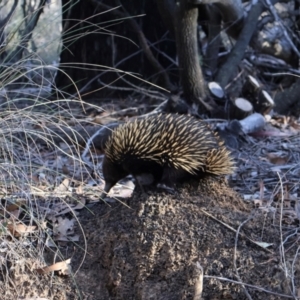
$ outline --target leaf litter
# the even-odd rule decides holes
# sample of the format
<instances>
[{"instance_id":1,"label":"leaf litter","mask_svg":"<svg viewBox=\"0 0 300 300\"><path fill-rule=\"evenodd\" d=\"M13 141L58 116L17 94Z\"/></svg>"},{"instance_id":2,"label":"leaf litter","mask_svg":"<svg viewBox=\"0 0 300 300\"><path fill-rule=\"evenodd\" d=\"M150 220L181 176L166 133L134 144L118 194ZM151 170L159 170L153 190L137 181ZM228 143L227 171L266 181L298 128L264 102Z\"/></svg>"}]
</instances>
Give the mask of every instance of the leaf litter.
<instances>
[{"instance_id":1,"label":"leaf litter","mask_svg":"<svg viewBox=\"0 0 300 300\"><path fill-rule=\"evenodd\" d=\"M91 171L81 159L82 149L78 149L78 145L61 142L58 149L50 144L32 140L29 144L30 150L22 143L12 146L7 144L8 155L3 155L2 162L8 164L12 157L18 161L31 162L25 170L28 177L18 188L10 183L0 187L5 199L2 203L1 216L7 215L1 221L3 229L2 236L9 236L19 240L26 244L25 240L34 242L37 246L36 233L48 248L56 248L69 242L81 242L75 229L80 211L92 203L98 202L103 186L101 177L96 179L91 176ZM229 180L232 187L248 202L263 212L273 214L278 223L289 226L289 230L298 224L300 220L299 184L300 166L299 161L300 155L299 124L294 121L282 123L280 119L272 119L264 133L246 137L247 142L237 150L233 150L237 163L237 171ZM111 197L130 197L134 186L131 179L124 186L119 184L112 190ZM101 160L103 155L96 152L90 152L89 157L91 165L101 174ZM22 170L11 166L8 171L4 172L0 175L3 183L7 177L12 175L16 178L21 178L25 175ZM57 271L56 263L45 267L38 266L35 270L48 270L43 273ZM290 247L298 242L298 234L286 237L285 243L289 243ZM274 244L263 241L254 241L261 247L268 248ZM44 121L43 128L52 127L53 121ZM5 253L10 247L2 247L0 252ZM83 124L90 122L90 118L80 120ZM62 268L60 274L67 275L66 269ZM101 114L94 118L101 123ZM35 217L28 217L27 208ZM57 264L65 262L61 257L62 261ZM6 224L3 220L9 220ZM70 124L75 121L70 120Z\"/></svg>"}]
</instances>

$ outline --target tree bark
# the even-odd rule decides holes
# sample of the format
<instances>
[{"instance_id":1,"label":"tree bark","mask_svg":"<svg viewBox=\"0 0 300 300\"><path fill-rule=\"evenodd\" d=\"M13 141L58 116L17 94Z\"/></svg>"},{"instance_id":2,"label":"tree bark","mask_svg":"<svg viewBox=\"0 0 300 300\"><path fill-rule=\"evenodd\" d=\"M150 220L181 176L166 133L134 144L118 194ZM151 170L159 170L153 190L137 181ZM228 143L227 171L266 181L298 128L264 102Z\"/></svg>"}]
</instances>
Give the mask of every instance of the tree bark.
<instances>
[{"instance_id":1,"label":"tree bark","mask_svg":"<svg viewBox=\"0 0 300 300\"><path fill-rule=\"evenodd\" d=\"M60 66L56 78L55 83L58 89L71 94L76 93L76 88L80 89L91 79L98 75L98 72L95 66L100 63L97 54L98 50L101 46L100 41L97 37L99 34L99 28L97 28L96 24L100 23L100 18L92 15L96 14L93 6L82 1L72 0L62 0L62 23L63 27L62 38L62 51L60 57ZM91 84L91 88L96 88L96 85ZM81 20L88 20L88 24Z\"/></svg>"},{"instance_id":2,"label":"tree bark","mask_svg":"<svg viewBox=\"0 0 300 300\"><path fill-rule=\"evenodd\" d=\"M176 24L175 22L176 42L178 56L180 77L185 97L188 103L194 103L200 105L200 109L205 110L211 110L212 106L208 103L204 102L207 94L205 80L200 66L197 43L197 26L198 10L197 6L191 5L185 0L180 0L175 15Z\"/></svg>"},{"instance_id":3,"label":"tree bark","mask_svg":"<svg viewBox=\"0 0 300 300\"><path fill-rule=\"evenodd\" d=\"M275 105L274 110L280 114L286 114L293 111L294 115L299 115L300 109L299 94L300 96L300 79L298 79L290 88L276 94L274 99Z\"/></svg>"},{"instance_id":4,"label":"tree bark","mask_svg":"<svg viewBox=\"0 0 300 300\"><path fill-rule=\"evenodd\" d=\"M9 53L7 57L5 57L6 62L19 61L21 60L24 50L27 49L28 44L31 39L34 30L38 22L40 16L43 12L46 4L46 0L40 0L39 3L38 7L30 16L28 15L29 20L27 21L27 25L25 29L23 30L22 35L20 38L20 41L15 49ZM15 1L13 7L13 9L15 8L18 2L19 1ZM14 13L12 9L9 14L10 14Z\"/></svg>"},{"instance_id":5,"label":"tree bark","mask_svg":"<svg viewBox=\"0 0 300 300\"><path fill-rule=\"evenodd\" d=\"M223 22L225 25L227 33L232 37L236 39L238 36L243 24L244 8L241 0L191 0L188 2L195 4L202 5L206 5L209 7L213 6L217 8L219 12L222 16Z\"/></svg>"}]
</instances>

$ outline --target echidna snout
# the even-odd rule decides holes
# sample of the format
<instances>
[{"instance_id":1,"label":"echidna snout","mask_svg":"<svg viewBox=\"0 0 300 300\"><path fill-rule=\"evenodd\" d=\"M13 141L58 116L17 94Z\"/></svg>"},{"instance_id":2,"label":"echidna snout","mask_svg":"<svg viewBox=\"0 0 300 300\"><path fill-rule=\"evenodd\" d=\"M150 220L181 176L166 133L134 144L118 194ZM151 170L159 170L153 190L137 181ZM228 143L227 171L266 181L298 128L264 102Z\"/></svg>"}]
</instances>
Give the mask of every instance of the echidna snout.
<instances>
[{"instance_id":1,"label":"echidna snout","mask_svg":"<svg viewBox=\"0 0 300 300\"><path fill-rule=\"evenodd\" d=\"M117 165L112 162L106 157L105 156L102 165L102 169L105 181L105 184L104 191L101 196L101 198L104 198L110 190L117 182L125 177L131 173L125 171L122 167Z\"/></svg>"},{"instance_id":2,"label":"echidna snout","mask_svg":"<svg viewBox=\"0 0 300 300\"><path fill-rule=\"evenodd\" d=\"M193 117L184 115L168 114L164 115L160 114L151 116L123 124L116 128L107 142L105 148L105 157L103 163L103 175L106 182L104 190L104 195L121 179L130 174L135 176L144 173L148 173L152 174L156 183L169 171L179 174L189 174L195 176L205 173L217 175L225 175L233 173L234 169L234 163L230 155L224 144L216 134L212 132L206 123Z\"/></svg>"},{"instance_id":3,"label":"echidna snout","mask_svg":"<svg viewBox=\"0 0 300 300\"><path fill-rule=\"evenodd\" d=\"M123 161L117 163L110 160L108 156L105 156L103 162L102 166L103 170L103 174L105 181L105 185L103 195L102 193L101 198L105 197L110 190L117 182L125 177L130 174L136 177L143 174L151 174L153 179L153 185L157 184L162 179L164 170L161 165L154 161L149 160L144 160L138 157L129 157Z\"/></svg>"}]
</instances>

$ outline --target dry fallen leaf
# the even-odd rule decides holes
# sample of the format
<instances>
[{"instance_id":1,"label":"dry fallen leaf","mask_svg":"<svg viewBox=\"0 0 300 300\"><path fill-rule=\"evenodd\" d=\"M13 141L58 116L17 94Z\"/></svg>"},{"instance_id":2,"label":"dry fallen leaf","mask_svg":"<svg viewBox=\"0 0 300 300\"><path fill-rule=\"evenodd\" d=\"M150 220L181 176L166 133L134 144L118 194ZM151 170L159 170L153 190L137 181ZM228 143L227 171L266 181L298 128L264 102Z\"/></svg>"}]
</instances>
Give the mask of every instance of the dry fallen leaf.
<instances>
[{"instance_id":1,"label":"dry fallen leaf","mask_svg":"<svg viewBox=\"0 0 300 300\"><path fill-rule=\"evenodd\" d=\"M12 224L12 223L7 225L7 229L10 231L13 236L18 237L28 235L28 233L31 233L35 231L37 227L35 226L27 226L23 224Z\"/></svg>"},{"instance_id":2,"label":"dry fallen leaf","mask_svg":"<svg viewBox=\"0 0 300 300\"><path fill-rule=\"evenodd\" d=\"M97 124L99 124L104 125L109 124L113 122L117 122L119 120L108 115L106 117L105 113L100 114L102 115L98 115L94 117L92 121Z\"/></svg>"},{"instance_id":3,"label":"dry fallen leaf","mask_svg":"<svg viewBox=\"0 0 300 300\"><path fill-rule=\"evenodd\" d=\"M15 220L17 220L19 218L21 211L22 210L18 209L10 212L10 217Z\"/></svg>"},{"instance_id":4,"label":"dry fallen leaf","mask_svg":"<svg viewBox=\"0 0 300 300\"><path fill-rule=\"evenodd\" d=\"M289 155L283 156L278 155L274 153L267 153L266 155L268 160L273 164L278 165L283 165L287 163L289 159Z\"/></svg>"},{"instance_id":5,"label":"dry fallen leaf","mask_svg":"<svg viewBox=\"0 0 300 300\"><path fill-rule=\"evenodd\" d=\"M71 273L71 264L70 266L71 259L67 259L67 260L53 264L54 265L43 267L45 268L36 269L36 271L40 274L47 274L51 272L58 271L59 271L59 275L70 275Z\"/></svg>"},{"instance_id":6,"label":"dry fallen leaf","mask_svg":"<svg viewBox=\"0 0 300 300\"><path fill-rule=\"evenodd\" d=\"M112 197L110 198L116 197L127 198L131 197L135 186L132 180L128 180L123 183L124 184L119 184L117 185L109 192L108 197Z\"/></svg>"},{"instance_id":7,"label":"dry fallen leaf","mask_svg":"<svg viewBox=\"0 0 300 300\"><path fill-rule=\"evenodd\" d=\"M20 207L25 203L23 202L24 203L19 202L21 203L15 202L17 203L3 205L3 209L0 209L0 215L3 216L7 214L11 216L14 219L18 219L21 212L21 211Z\"/></svg>"},{"instance_id":8,"label":"dry fallen leaf","mask_svg":"<svg viewBox=\"0 0 300 300\"><path fill-rule=\"evenodd\" d=\"M16 202L11 204L7 204L5 207L5 211L10 212L14 211L20 208L21 206L26 204L26 200L19 200L21 201L16 201Z\"/></svg>"},{"instance_id":9,"label":"dry fallen leaf","mask_svg":"<svg viewBox=\"0 0 300 300\"><path fill-rule=\"evenodd\" d=\"M76 206L72 208L74 209L72 210L76 210L83 209L86 205L86 199L82 198L80 199L79 199Z\"/></svg>"},{"instance_id":10,"label":"dry fallen leaf","mask_svg":"<svg viewBox=\"0 0 300 300\"><path fill-rule=\"evenodd\" d=\"M75 190L76 194L81 195L84 193L83 190L83 184L81 184L76 188L76 192Z\"/></svg>"},{"instance_id":11,"label":"dry fallen leaf","mask_svg":"<svg viewBox=\"0 0 300 300\"><path fill-rule=\"evenodd\" d=\"M263 248L267 248L273 245L273 243L269 243L257 241L254 241L254 243L255 243L261 247Z\"/></svg>"},{"instance_id":12,"label":"dry fallen leaf","mask_svg":"<svg viewBox=\"0 0 300 300\"><path fill-rule=\"evenodd\" d=\"M70 184L70 180L67 178L65 178L61 184L55 188L53 192L56 193L58 193L67 192Z\"/></svg>"},{"instance_id":13,"label":"dry fallen leaf","mask_svg":"<svg viewBox=\"0 0 300 300\"><path fill-rule=\"evenodd\" d=\"M262 207L263 206L262 199L254 199L254 203L255 207Z\"/></svg>"},{"instance_id":14,"label":"dry fallen leaf","mask_svg":"<svg viewBox=\"0 0 300 300\"><path fill-rule=\"evenodd\" d=\"M74 235L74 224L75 220L61 217L58 217L53 219L53 225L54 223L53 232L53 239L59 241L76 241L80 240L78 235Z\"/></svg>"},{"instance_id":15,"label":"dry fallen leaf","mask_svg":"<svg viewBox=\"0 0 300 300\"><path fill-rule=\"evenodd\" d=\"M79 201L75 204L59 203L55 205L53 205L51 212L49 211L48 217L52 218L67 214L67 213L71 212L72 214L76 214L76 210L79 210L85 207L86 203L86 199L82 198L84 199L77 200Z\"/></svg>"}]
</instances>

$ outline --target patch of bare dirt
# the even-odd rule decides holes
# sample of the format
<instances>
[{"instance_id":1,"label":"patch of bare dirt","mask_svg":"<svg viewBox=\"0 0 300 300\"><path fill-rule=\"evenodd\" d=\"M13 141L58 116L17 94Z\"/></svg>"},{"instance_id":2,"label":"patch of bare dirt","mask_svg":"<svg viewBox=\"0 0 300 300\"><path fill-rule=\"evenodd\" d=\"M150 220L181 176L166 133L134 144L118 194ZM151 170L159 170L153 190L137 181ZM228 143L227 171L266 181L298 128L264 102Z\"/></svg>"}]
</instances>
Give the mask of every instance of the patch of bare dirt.
<instances>
[{"instance_id":1,"label":"patch of bare dirt","mask_svg":"<svg viewBox=\"0 0 300 300\"><path fill-rule=\"evenodd\" d=\"M38 276L33 268L37 264L29 258L22 257L14 267L11 267L10 272L0 279L0 300L10 300L15 299L19 300L23 299L48 300L71 300L79 299L79 295L68 279L56 276L52 274ZM4 271L4 266L2 266L2 271Z\"/></svg>"},{"instance_id":2,"label":"patch of bare dirt","mask_svg":"<svg viewBox=\"0 0 300 300\"><path fill-rule=\"evenodd\" d=\"M199 264L203 268L204 276L202 298L207 299L247 299L246 292L254 299L283 299L281 294L291 295L291 282L286 279L279 249L280 241L279 227L274 222L272 214L263 212L246 205L239 195L230 188L222 179L208 178L201 181L199 185L187 184L177 193L173 195L151 190L146 194L134 193L133 197L127 200L125 205L118 202L111 204L100 203L91 209L81 212L79 219L84 230L87 244L87 253L83 264L75 278L82 292L82 299L173 299L193 299L196 287L199 282ZM226 281L226 279L245 283L272 291L274 295L248 286ZM295 251L290 251L286 256L286 264L290 264ZM77 250L73 262L81 262L82 252ZM299 262L294 262L295 270L299 268ZM241 234L236 238L238 227ZM224 279L207 277L209 276L221 277ZM257 244L262 241L266 244Z\"/></svg>"}]
</instances>

